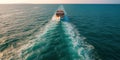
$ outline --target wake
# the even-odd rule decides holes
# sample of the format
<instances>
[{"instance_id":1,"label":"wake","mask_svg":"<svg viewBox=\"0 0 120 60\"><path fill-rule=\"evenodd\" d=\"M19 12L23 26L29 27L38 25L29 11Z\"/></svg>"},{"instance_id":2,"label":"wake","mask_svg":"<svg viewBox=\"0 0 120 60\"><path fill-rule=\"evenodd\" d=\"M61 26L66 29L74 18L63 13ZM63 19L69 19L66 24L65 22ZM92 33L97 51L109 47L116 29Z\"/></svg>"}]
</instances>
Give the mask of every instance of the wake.
<instances>
[{"instance_id":1,"label":"wake","mask_svg":"<svg viewBox=\"0 0 120 60\"><path fill-rule=\"evenodd\" d=\"M40 53L40 52L41 51L36 49L42 48L41 50L44 50L45 49L43 44L46 44L46 42L50 43L47 41L46 40L46 35L50 32L54 30L55 30L56 26L57 27L60 20L60 18L56 18L55 16L55 12L54 15L53 15L51 20L49 20L47 24L40 29L39 35L35 36L38 38L34 40L33 39L32 43L25 46L24 45L24 49L22 49L22 52L20 54L20 58L18 59L22 60L32 60L28 58L31 58L33 56L34 58L33 54L35 54L35 52ZM38 57L36 57L37 59L35 60L39 60ZM41 48L41 46L42 46L42 47ZM38 47L39 47L40 48L38 48ZM36 55L37 55L38 54L36 54ZM23 59L21 59L21 58L22 58Z\"/></svg>"},{"instance_id":2,"label":"wake","mask_svg":"<svg viewBox=\"0 0 120 60\"><path fill-rule=\"evenodd\" d=\"M74 55L71 57L75 58L72 60L100 60L99 57L98 57L96 52L95 51L93 46L89 44L85 41L86 38L80 35L76 28L73 26L75 25L73 25L68 22L62 22L65 33L68 37L69 41L72 45L71 48L72 46L71 51L72 52L74 53L70 55Z\"/></svg>"},{"instance_id":3,"label":"wake","mask_svg":"<svg viewBox=\"0 0 120 60\"><path fill-rule=\"evenodd\" d=\"M51 60L49 59L56 60L101 60L98 56L96 52L95 51L94 47L86 42L85 40L86 38L81 35L80 34L77 30L74 25L73 25L69 22L68 21L68 17L65 17L64 21L60 21L60 18L56 18L54 14L51 20L41 29L40 34L39 34L37 39L35 39L31 45L26 48L28 49L26 49L21 52L21 56L22 60ZM63 7L64 6L61 6L57 9L61 9L65 11ZM66 15L67 15L66 11L65 14Z\"/></svg>"},{"instance_id":4,"label":"wake","mask_svg":"<svg viewBox=\"0 0 120 60\"><path fill-rule=\"evenodd\" d=\"M68 17L65 17L65 21L60 22L62 23L63 30L65 31L65 36L66 34L68 38L70 43L72 44L71 52L73 52L73 54L71 54L73 59L74 60L101 60L98 56L96 52L95 53L95 48L91 45L85 41L86 38L79 34L79 33L75 27L74 25L69 22L67 21L69 21ZM64 9L63 5L62 8L63 9ZM67 15L67 14L65 11L66 15Z\"/></svg>"}]
</instances>

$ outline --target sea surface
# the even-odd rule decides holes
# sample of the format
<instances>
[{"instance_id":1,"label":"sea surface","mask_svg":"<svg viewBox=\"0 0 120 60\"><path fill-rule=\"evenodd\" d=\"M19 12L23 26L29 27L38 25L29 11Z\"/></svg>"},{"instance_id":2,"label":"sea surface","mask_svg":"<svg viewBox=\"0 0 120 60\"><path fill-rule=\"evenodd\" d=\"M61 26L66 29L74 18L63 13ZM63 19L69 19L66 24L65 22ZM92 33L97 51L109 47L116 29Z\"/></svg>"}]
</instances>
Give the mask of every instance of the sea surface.
<instances>
[{"instance_id":1,"label":"sea surface","mask_svg":"<svg viewBox=\"0 0 120 60\"><path fill-rule=\"evenodd\" d=\"M62 5L62 6L66 12L66 14L68 21L52 21L55 11L61 6L58 4L0 4L0 60L120 60L120 5L118 4L66 4Z\"/></svg>"}]
</instances>

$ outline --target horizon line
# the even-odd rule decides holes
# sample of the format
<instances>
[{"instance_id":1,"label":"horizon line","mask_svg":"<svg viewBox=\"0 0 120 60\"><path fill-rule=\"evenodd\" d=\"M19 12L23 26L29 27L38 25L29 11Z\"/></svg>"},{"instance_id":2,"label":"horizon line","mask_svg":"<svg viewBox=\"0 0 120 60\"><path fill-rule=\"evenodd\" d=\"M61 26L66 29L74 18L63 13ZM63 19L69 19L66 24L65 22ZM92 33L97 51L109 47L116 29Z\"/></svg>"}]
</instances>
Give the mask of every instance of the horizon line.
<instances>
[{"instance_id":1,"label":"horizon line","mask_svg":"<svg viewBox=\"0 0 120 60\"><path fill-rule=\"evenodd\" d=\"M120 4L120 3L0 3L1 4Z\"/></svg>"}]
</instances>

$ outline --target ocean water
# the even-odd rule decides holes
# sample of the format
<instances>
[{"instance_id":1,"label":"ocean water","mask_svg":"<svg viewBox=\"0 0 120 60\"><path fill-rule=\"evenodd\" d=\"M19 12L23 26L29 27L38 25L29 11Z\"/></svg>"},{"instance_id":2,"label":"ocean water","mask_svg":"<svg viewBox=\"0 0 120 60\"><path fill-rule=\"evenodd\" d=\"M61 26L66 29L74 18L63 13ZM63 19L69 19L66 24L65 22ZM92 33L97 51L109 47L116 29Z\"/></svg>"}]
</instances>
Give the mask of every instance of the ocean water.
<instances>
[{"instance_id":1,"label":"ocean water","mask_svg":"<svg viewBox=\"0 0 120 60\"><path fill-rule=\"evenodd\" d=\"M120 5L118 4L64 4L63 7L65 10L68 21L52 21L54 18L54 14L55 12L59 7L61 5L53 4L10 4L12 5L5 4L1 4L0 7L0 60L120 60L120 11Z\"/></svg>"}]
</instances>

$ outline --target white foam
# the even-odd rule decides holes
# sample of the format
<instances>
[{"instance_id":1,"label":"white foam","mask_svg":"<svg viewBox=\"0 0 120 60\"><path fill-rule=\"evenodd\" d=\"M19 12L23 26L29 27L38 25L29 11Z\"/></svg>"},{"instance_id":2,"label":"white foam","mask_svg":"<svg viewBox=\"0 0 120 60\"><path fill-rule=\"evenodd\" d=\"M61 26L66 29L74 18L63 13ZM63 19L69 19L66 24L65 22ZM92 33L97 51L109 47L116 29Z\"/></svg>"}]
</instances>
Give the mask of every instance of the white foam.
<instances>
[{"instance_id":1,"label":"white foam","mask_svg":"<svg viewBox=\"0 0 120 60\"><path fill-rule=\"evenodd\" d=\"M85 40L86 38L82 36L78 33L77 28L76 30L74 26L73 28L73 25L68 22L61 22L63 23L63 27L65 31L65 34L70 36L68 37L71 41L73 46L73 50L76 51L79 56L82 60L94 60L94 58L91 58L89 53L94 49L94 47L86 42ZM94 53L93 52L93 54L94 54Z\"/></svg>"},{"instance_id":2,"label":"white foam","mask_svg":"<svg viewBox=\"0 0 120 60\"><path fill-rule=\"evenodd\" d=\"M71 41L70 42L72 43L72 47L73 51L75 51L80 58L79 59L77 58L73 60L94 60L94 58L91 58L89 55L89 51L90 53L92 49L93 51L94 47L93 46L85 42L85 40L86 38L80 35L78 31L77 32L77 28L76 30L75 27L71 24L68 22L62 22L62 25L66 35L70 36L68 37ZM27 47L32 49L33 45L34 47L38 41L41 42L41 41L44 42L46 41L42 41L41 37L45 34L50 30L54 29L56 27L60 20L60 18L56 19L55 14L54 14L52 18L41 30L41 31L37 37L39 38L35 39L33 43L35 44L33 44L29 47ZM62 5L60 8L64 9Z\"/></svg>"},{"instance_id":3,"label":"white foam","mask_svg":"<svg viewBox=\"0 0 120 60\"><path fill-rule=\"evenodd\" d=\"M21 52L21 56L24 56L22 55L27 54L27 50L27 49L31 49L37 44L40 42L46 42L42 39L40 38L45 35L49 30L52 30L56 27L60 20L60 18L56 18L55 13L52 18L46 25L41 28L39 33L38 34L37 36L36 34L36 39L32 41L34 42L31 42L34 44L32 44L28 46L28 45L24 48L27 48L23 50L26 51L26 53L22 54ZM29 55L26 55L24 59L26 59L28 56ZM32 52L32 51L28 54L30 55Z\"/></svg>"},{"instance_id":4,"label":"white foam","mask_svg":"<svg viewBox=\"0 0 120 60\"><path fill-rule=\"evenodd\" d=\"M86 38L80 35L76 28L75 28L76 27L68 22L62 22L63 26L66 35L70 36L68 37L71 41L73 46L73 49L74 51L77 52L78 55L79 55L80 59L77 59L77 60L95 60L95 58L93 58L90 56L91 54L89 54L92 51L94 50L94 47L86 42L85 40ZM60 6L60 8L65 11L64 7L63 6ZM65 12L65 13L68 14ZM94 55L94 52L93 55ZM76 60L76 59L75 60Z\"/></svg>"}]
</instances>

